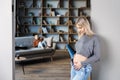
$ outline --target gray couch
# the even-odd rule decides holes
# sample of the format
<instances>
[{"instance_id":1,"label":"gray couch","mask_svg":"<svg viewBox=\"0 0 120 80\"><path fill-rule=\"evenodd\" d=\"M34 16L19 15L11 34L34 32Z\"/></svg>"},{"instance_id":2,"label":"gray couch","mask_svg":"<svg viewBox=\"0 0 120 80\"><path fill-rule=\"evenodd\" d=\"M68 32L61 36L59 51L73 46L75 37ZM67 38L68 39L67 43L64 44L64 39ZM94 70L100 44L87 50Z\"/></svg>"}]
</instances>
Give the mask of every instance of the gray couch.
<instances>
[{"instance_id":1,"label":"gray couch","mask_svg":"<svg viewBox=\"0 0 120 80\"><path fill-rule=\"evenodd\" d=\"M53 60L53 56L55 52L56 43L53 43L52 41L52 46L53 47L44 49L38 48L34 48L32 47L33 43L34 36L33 38L33 36L29 36L27 37L16 37L15 40L15 46L16 50L15 51L15 55L16 61L22 61L20 60L25 61L26 61L38 59L48 57L52 58L51 59L51 62Z\"/></svg>"}]
</instances>

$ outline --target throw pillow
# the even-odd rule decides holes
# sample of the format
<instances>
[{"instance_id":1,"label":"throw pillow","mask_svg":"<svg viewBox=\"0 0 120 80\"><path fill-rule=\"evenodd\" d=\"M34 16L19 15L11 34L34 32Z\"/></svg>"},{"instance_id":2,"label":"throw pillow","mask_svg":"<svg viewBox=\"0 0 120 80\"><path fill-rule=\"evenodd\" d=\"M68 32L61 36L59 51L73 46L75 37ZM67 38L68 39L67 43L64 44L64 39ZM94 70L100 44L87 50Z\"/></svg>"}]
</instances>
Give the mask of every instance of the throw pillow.
<instances>
[{"instance_id":1,"label":"throw pillow","mask_svg":"<svg viewBox=\"0 0 120 80\"><path fill-rule=\"evenodd\" d=\"M53 37L47 37L49 38L44 38L44 39L47 43L48 48L49 47L52 47Z\"/></svg>"}]
</instances>

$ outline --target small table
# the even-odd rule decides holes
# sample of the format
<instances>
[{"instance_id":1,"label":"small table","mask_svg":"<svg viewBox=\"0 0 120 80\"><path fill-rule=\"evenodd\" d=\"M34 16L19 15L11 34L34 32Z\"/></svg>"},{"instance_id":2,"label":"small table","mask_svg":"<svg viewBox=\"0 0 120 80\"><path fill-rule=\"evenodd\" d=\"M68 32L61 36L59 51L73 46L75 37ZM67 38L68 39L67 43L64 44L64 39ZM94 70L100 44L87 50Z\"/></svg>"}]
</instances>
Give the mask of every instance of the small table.
<instances>
[{"instance_id":1,"label":"small table","mask_svg":"<svg viewBox=\"0 0 120 80\"><path fill-rule=\"evenodd\" d=\"M26 60L26 58L24 57L15 57L15 61L18 61L23 62L21 61ZM24 65L25 64L22 64L22 68L23 74L25 74Z\"/></svg>"}]
</instances>

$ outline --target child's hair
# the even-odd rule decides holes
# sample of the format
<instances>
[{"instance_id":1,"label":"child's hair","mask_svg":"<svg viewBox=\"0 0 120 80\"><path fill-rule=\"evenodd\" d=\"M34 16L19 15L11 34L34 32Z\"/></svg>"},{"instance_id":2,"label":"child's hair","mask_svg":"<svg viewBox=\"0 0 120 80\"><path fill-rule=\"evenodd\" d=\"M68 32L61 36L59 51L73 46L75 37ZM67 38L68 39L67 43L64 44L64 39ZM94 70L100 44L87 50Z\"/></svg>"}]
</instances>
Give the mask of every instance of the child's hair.
<instances>
[{"instance_id":1,"label":"child's hair","mask_svg":"<svg viewBox=\"0 0 120 80\"><path fill-rule=\"evenodd\" d=\"M39 38L41 42L42 41L45 39L42 37Z\"/></svg>"}]
</instances>

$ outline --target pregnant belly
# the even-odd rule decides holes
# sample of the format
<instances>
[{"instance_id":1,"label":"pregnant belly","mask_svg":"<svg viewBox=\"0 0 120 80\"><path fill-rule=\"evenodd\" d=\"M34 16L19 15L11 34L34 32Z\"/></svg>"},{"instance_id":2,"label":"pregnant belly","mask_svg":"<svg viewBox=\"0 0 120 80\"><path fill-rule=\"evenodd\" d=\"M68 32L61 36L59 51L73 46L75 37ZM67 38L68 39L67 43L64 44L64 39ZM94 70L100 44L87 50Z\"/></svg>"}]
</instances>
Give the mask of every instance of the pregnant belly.
<instances>
[{"instance_id":1,"label":"pregnant belly","mask_svg":"<svg viewBox=\"0 0 120 80\"><path fill-rule=\"evenodd\" d=\"M79 54L75 54L74 57L74 62L78 61L81 62L86 60L88 58L84 56Z\"/></svg>"}]
</instances>

